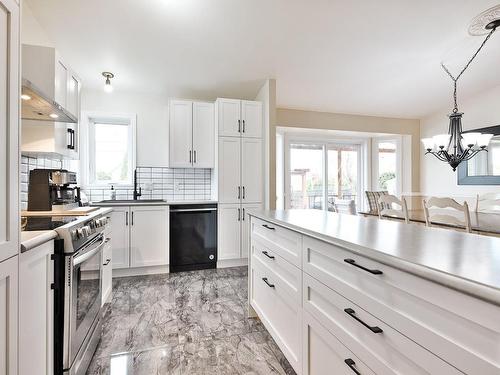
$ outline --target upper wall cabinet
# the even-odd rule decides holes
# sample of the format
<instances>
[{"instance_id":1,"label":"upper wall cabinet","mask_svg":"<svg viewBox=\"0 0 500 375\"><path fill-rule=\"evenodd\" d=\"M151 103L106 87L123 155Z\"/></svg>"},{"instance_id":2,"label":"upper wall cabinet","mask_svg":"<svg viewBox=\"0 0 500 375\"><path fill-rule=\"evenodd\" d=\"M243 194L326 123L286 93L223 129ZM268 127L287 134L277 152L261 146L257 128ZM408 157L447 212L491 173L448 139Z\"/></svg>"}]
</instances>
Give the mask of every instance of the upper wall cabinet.
<instances>
[{"instance_id":1,"label":"upper wall cabinet","mask_svg":"<svg viewBox=\"0 0 500 375\"><path fill-rule=\"evenodd\" d=\"M216 100L217 110L217 117L219 133L219 136L223 136L261 138L262 136L262 103L257 101L253 101L230 99L220 98Z\"/></svg>"},{"instance_id":2,"label":"upper wall cabinet","mask_svg":"<svg viewBox=\"0 0 500 375\"><path fill-rule=\"evenodd\" d=\"M81 92L81 82L77 75L63 60L54 48L29 45L22 45L22 64L23 94L27 89L30 98L22 101L23 111L21 153L29 155L52 154L56 157L74 159L79 159L79 127ZM40 105L41 111L37 110Z\"/></svg>"},{"instance_id":3,"label":"upper wall cabinet","mask_svg":"<svg viewBox=\"0 0 500 375\"><path fill-rule=\"evenodd\" d=\"M169 129L170 134L169 151L170 158L169 165L172 168L214 168L215 162L215 129L214 104L205 102L196 102L185 100L171 100L169 104Z\"/></svg>"}]
</instances>

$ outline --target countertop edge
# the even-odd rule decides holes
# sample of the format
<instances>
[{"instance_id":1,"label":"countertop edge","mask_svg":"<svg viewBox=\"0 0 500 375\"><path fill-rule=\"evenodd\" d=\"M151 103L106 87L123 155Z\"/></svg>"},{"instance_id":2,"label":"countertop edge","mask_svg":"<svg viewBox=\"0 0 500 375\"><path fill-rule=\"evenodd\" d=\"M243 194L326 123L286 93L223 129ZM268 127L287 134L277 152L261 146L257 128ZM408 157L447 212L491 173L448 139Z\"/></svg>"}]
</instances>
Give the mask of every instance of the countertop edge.
<instances>
[{"instance_id":1,"label":"countertop edge","mask_svg":"<svg viewBox=\"0 0 500 375\"><path fill-rule=\"evenodd\" d=\"M52 230L47 230L49 231L44 231L31 238L28 239L21 242L20 246L21 250L21 253L24 253L43 244L52 240L56 239L58 235L56 231Z\"/></svg>"},{"instance_id":2,"label":"countertop edge","mask_svg":"<svg viewBox=\"0 0 500 375\"><path fill-rule=\"evenodd\" d=\"M180 205L187 204L185 205L208 204L218 204L218 201L176 201L154 202L141 202L140 200L137 202L122 202L118 203L112 202L101 203L97 202L92 202L90 206L101 207L117 207L138 206L163 206Z\"/></svg>"},{"instance_id":3,"label":"countertop edge","mask_svg":"<svg viewBox=\"0 0 500 375\"><path fill-rule=\"evenodd\" d=\"M428 280L496 305L500 306L500 290L492 286L462 278L459 276L407 261L403 259L372 249L346 241L329 236L277 219L270 217L265 214L254 212L248 212L249 215L272 223L325 242L342 247L344 249L358 255L368 258L386 265Z\"/></svg>"}]
</instances>

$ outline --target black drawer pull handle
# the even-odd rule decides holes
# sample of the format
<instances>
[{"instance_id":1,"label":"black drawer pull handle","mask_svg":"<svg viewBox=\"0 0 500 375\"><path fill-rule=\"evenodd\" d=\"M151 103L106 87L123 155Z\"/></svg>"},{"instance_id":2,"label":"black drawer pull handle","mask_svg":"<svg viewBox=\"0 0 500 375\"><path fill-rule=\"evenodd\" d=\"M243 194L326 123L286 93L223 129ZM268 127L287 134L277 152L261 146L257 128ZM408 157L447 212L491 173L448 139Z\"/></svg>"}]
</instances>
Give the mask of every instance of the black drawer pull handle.
<instances>
[{"instance_id":1,"label":"black drawer pull handle","mask_svg":"<svg viewBox=\"0 0 500 375\"><path fill-rule=\"evenodd\" d=\"M379 334L377 333L382 333L383 331L380 327L376 326L371 326L366 323L359 318L355 315L355 311L351 308L347 308L343 310L350 316L367 328L371 330L374 333Z\"/></svg>"},{"instance_id":2,"label":"black drawer pull handle","mask_svg":"<svg viewBox=\"0 0 500 375\"><path fill-rule=\"evenodd\" d=\"M344 262L348 263L363 270L375 275L379 275L383 274L383 272L379 270L375 269L373 270L360 265L356 263L357 262L353 259L351 259L347 258L349 259L344 259Z\"/></svg>"},{"instance_id":3,"label":"black drawer pull handle","mask_svg":"<svg viewBox=\"0 0 500 375\"><path fill-rule=\"evenodd\" d=\"M268 279L264 277L264 278L261 279L271 288L275 288L275 285L274 284L270 284L268 281Z\"/></svg>"},{"instance_id":4,"label":"black drawer pull handle","mask_svg":"<svg viewBox=\"0 0 500 375\"><path fill-rule=\"evenodd\" d=\"M344 361L349 368L357 375L361 375L361 374L355 367L355 361L353 359L349 358L348 358L344 360Z\"/></svg>"},{"instance_id":5,"label":"black drawer pull handle","mask_svg":"<svg viewBox=\"0 0 500 375\"><path fill-rule=\"evenodd\" d=\"M275 256L269 255L270 254L266 251L262 251L262 255L263 254L270 259L275 259Z\"/></svg>"},{"instance_id":6,"label":"black drawer pull handle","mask_svg":"<svg viewBox=\"0 0 500 375\"><path fill-rule=\"evenodd\" d=\"M271 230L275 230L275 228L273 227L268 226L267 224L265 224L261 225L267 229Z\"/></svg>"},{"instance_id":7,"label":"black drawer pull handle","mask_svg":"<svg viewBox=\"0 0 500 375\"><path fill-rule=\"evenodd\" d=\"M111 259L107 259L106 261L107 262L102 265L105 266L106 266L110 263Z\"/></svg>"}]
</instances>

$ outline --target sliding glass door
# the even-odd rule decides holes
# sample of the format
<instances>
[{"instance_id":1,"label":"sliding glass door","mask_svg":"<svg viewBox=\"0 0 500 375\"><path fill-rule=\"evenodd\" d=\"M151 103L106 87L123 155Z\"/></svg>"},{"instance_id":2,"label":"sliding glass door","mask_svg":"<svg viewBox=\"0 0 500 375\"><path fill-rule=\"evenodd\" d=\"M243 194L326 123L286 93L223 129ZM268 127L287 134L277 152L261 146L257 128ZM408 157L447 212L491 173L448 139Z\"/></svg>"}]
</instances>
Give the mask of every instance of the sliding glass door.
<instances>
[{"instance_id":1,"label":"sliding glass door","mask_svg":"<svg viewBox=\"0 0 500 375\"><path fill-rule=\"evenodd\" d=\"M290 140L287 144L285 158L286 162L285 173L286 189L285 194L286 208L299 209L313 209L333 211L336 203L340 200L354 200L358 207L361 188L361 174L362 168L361 145L348 143L299 142Z\"/></svg>"}]
</instances>

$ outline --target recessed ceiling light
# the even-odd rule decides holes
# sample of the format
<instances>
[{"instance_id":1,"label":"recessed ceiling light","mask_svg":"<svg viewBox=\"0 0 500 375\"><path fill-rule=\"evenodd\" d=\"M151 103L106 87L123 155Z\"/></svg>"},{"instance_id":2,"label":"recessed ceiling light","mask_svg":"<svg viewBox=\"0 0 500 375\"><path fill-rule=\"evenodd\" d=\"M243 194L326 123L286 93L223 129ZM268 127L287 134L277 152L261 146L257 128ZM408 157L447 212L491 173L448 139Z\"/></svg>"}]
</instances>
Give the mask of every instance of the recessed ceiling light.
<instances>
[{"instance_id":1,"label":"recessed ceiling light","mask_svg":"<svg viewBox=\"0 0 500 375\"><path fill-rule=\"evenodd\" d=\"M30 100L31 98L32 97L26 94L22 94L21 97L22 100Z\"/></svg>"},{"instance_id":2,"label":"recessed ceiling light","mask_svg":"<svg viewBox=\"0 0 500 375\"><path fill-rule=\"evenodd\" d=\"M113 88L111 84L111 78L114 78L114 74L110 72L102 72L102 75L106 78L104 87L104 91L107 92L112 92L113 90Z\"/></svg>"},{"instance_id":3,"label":"recessed ceiling light","mask_svg":"<svg viewBox=\"0 0 500 375\"><path fill-rule=\"evenodd\" d=\"M50 116L48 117L50 117L54 119L58 118L60 116L56 115L58 114L52 113L48 115Z\"/></svg>"}]
</instances>

